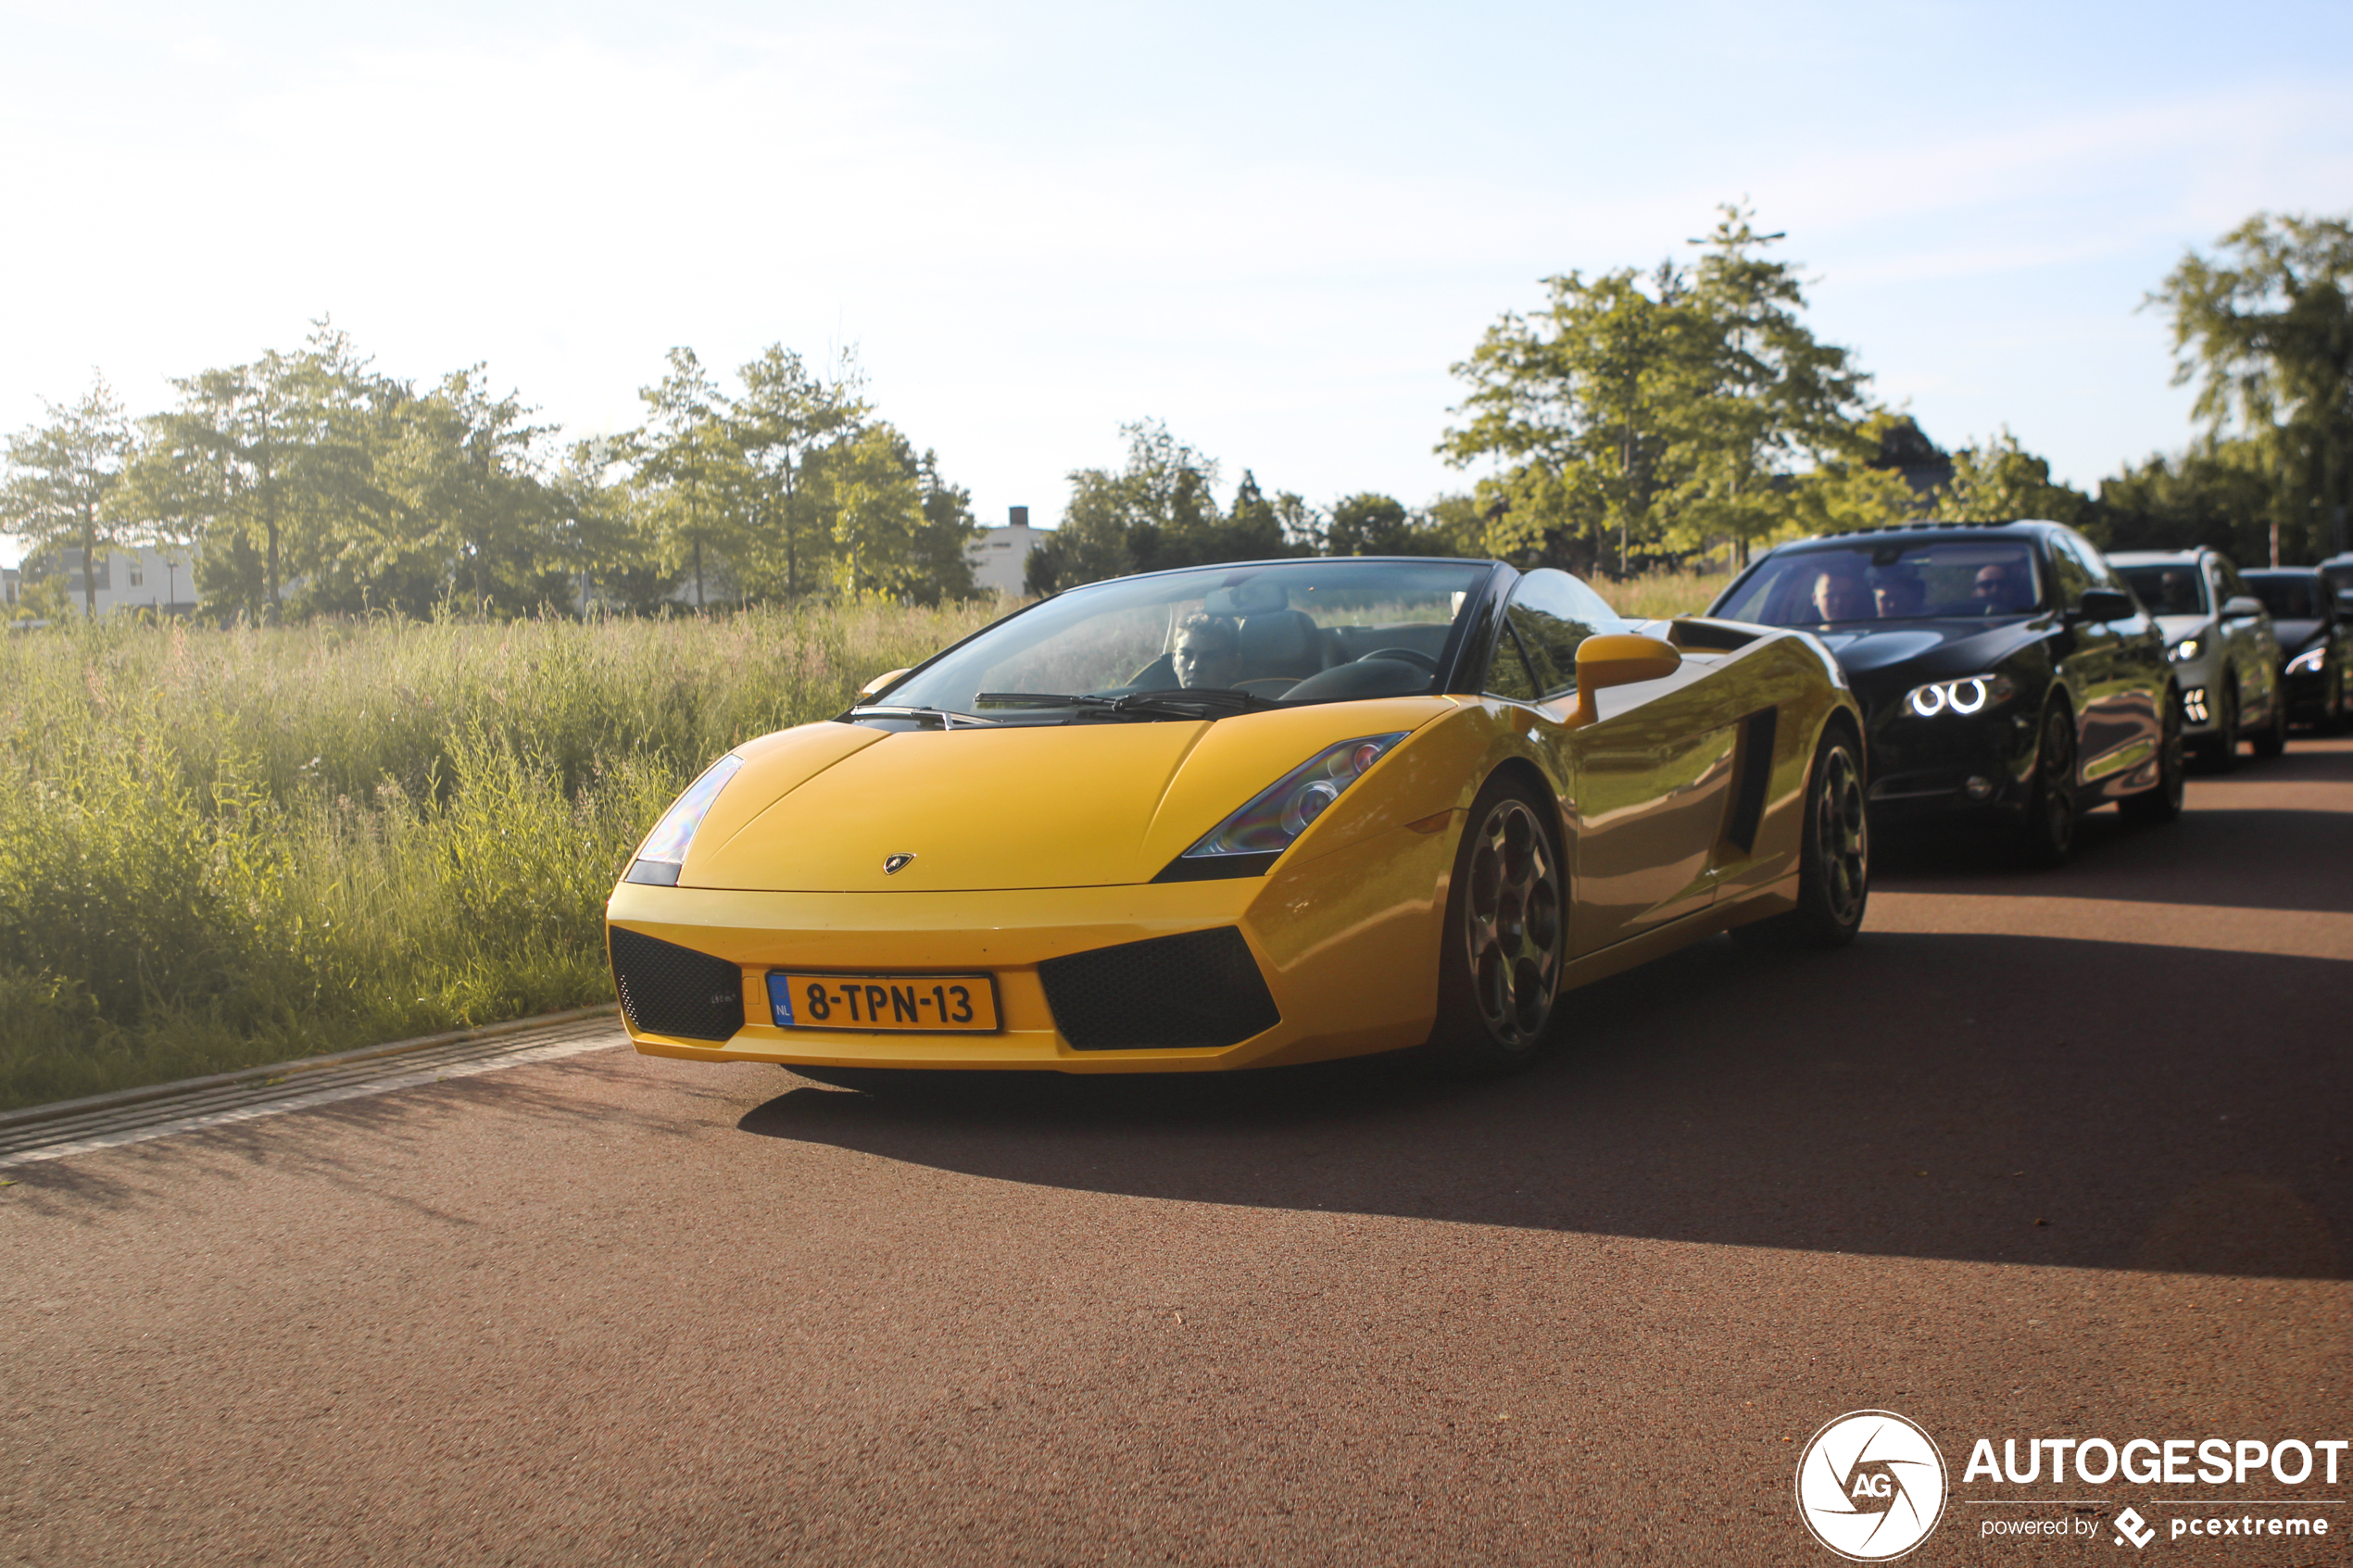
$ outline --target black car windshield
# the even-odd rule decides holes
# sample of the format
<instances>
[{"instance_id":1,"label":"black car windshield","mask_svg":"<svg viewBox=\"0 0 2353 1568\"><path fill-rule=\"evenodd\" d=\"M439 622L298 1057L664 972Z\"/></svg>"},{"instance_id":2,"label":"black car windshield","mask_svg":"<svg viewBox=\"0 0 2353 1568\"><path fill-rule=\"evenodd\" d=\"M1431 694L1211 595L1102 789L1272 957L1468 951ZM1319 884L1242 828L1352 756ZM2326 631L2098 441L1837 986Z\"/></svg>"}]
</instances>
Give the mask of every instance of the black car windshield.
<instances>
[{"instance_id":1,"label":"black car windshield","mask_svg":"<svg viewBox=\"0 0 2353 1568\"><path fill-rule=\"evenodd\" d=\"M1931 540L1909 544L1890 540L1782 551L1766 559L1711 612L1720 618L1777 626L1820 627L1932 618L2001 616L2032 613L2045 597L2033 550L2022 540L1982 541Z\"/></svg>"},{"instance_id":2,"label":"black car windshield","mask_svg":"<svg viewBox=\"0 0 2353 1568\"><path fill-rule=\"evenodd\" d=\"M1084 722L1120 719L1216 718L1265 707L1435 692L1457 624L1491 568L1483 563L1327 558L1242 566L1218 566L1104 582L1070 591L994 625L853 713L878 721L944 711L949 724L974 720L995 723Z\"/></svg>"},{"instance_id":3,"label":"black car windshield","mask_svg":"<svg viewBox=\"0 0 2353 1568\"><path fill-rule=\"evenodd\" d=\"M2149 612L2156 615L2204 615L2208 608L2203 574L2193 562L2122 565L2116 568Z\"/></svg>"},{"instance_id":4,"label":"black car windshield","mask_svg":"<svg viewBox=\"0 0 2353 1568\"><path fill-rule=\"evenodd\" d=\"M2326 585L2317 573L2283 573L2249 572L2243 575L2250 592L2262 602L2274 620L2321 620L2326 612L2321 596Z\"/></svg>"}]
</instances>

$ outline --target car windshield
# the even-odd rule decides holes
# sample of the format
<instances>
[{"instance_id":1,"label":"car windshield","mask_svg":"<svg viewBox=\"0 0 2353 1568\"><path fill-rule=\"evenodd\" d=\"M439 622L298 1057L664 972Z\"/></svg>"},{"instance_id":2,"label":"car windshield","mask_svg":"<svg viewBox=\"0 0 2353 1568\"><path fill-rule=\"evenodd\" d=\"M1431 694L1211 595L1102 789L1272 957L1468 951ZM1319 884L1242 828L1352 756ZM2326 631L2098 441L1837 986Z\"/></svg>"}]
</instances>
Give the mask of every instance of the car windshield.
<instances>
[{"instance_id":1,"label":"car windshield","mask_svg":"<svg viewBox=\"0 0 2353 1568\"><path fill-rule=\"evenodd\" d=\"M2325 584L2316 574L2276 574L2249 572L2244 575L2249 590L2276 620L2319 620L2325 614L2320 596Z\"/></svg>"},{"instance_id":2,"label":"car windshield","mask_svg":"<svg viewBox=\"0 0 2353 1568\"><path fill-rule=\"evenodd\" d=\"M1818 627L1953 617L1982 617L2032 613L2045 598L2032 547L2024 542L2007 539L1989 541L1886 541L1780 552L1760 563L1712 612L1721 618L1777 626Z\"/></svg>"},{"instance_id":3,"label":"car windshield","mask_svg":"<svg viewBox=\"0 0 2353 1568\"><path fill-rule=\"evenodd\" d=\"M1455 628L1490 568L1482 563L1339 558L1206 568L1111 581L1072 590L990 627L852 714L862 721L903 722L933 713L995 723L1055 723L1122 719L1217 718L1259 708L1435 692Z\"/></svg>"},{"instance_id":4,"label":"car windshield","mask_svg":"<svg viewBox=\"0 0 2353 1568\"><path fill-rule=\"evenodd\" d=\"M2192 562L2122 565L2116 569L2152 615L2202 615L2208 611L2208 599L2202 574Z\"/></svg>"}]
</instances>

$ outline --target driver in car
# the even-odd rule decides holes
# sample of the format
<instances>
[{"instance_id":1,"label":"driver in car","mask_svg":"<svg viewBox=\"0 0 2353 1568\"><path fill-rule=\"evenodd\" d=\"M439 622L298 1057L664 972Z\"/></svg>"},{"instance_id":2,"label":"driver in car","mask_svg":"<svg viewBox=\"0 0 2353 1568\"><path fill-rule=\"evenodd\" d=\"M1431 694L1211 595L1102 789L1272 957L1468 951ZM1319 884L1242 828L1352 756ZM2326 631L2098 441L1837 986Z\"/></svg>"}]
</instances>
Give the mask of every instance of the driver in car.
<instances>
[{"instance_id":1,"label":"driver in car","mask_svg":"<svg viewBox=\"0 0 2353 1568\"><path fill-rule=\"evenodd\" d=\"M1237 623L1228 618L1196 612L1180 624L1171 662L1179 686L1190 689L1233 687L1239 675L1239 632Z\"/></svg>"},{"instance_id":2,"label":"driver in car","mask_svg":"<svg viewBox=\"0 0 2353 1568\"><path fill-rule=\"evenodd\" d=\"M1833 622L1869 619L1875 617L1876 609L1871 593L1861 575L1851 568L1822 571L1813 587L1812 603L1821 621Z\"/></svg>"},{"instance_id":3,"label":"driver in car","mask_svg":"<svg viewBox=\"0 0 2353 1568\"><path fill-rule=\"evenodd\" d=\"M1971 594L1982 613L1988 615L2020 613L2031 608L2031 597L2022 573L2009 564L1995 561L1980 569L1972 582Z\"/></svg>"}]
</instances>

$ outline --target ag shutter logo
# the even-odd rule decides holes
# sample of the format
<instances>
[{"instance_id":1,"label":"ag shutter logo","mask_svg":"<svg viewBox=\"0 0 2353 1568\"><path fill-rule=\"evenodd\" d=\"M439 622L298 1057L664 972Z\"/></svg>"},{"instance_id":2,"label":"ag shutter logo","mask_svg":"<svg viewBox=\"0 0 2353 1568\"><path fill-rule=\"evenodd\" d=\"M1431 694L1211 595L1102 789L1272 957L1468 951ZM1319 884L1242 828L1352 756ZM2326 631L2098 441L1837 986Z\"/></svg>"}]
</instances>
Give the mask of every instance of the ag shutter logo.
<instances>
[{"instance_id":1,"label":"ag shutter logo","mask_svg":"<svg viewBox=\"0 0 2353 1568\"><path fill-rule=\"evenodd\" d=\"M1800 1517L1822 1546L1852 1561L1877 1563L1906 1554L1931 1533L1943 1513L1948 1480L1940 1451L1921 1427L1889 1411L1864 1410L1838 1417L1815 1433L1801 1456L1795 1483Z\"/></svg>"}]
</instances>

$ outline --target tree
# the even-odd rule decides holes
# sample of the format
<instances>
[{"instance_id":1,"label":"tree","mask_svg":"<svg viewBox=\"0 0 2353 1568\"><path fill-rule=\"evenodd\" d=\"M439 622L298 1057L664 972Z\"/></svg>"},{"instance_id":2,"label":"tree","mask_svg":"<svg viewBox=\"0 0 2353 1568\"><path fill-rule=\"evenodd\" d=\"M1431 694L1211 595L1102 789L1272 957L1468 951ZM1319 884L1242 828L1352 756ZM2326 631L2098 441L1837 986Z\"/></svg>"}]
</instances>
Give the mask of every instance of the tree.
<instances>
[{"instance_id":1,"label":"tree","mask_svg":"<svg viewBox=\"0 0 2353 1568\"><path fill-rule=\"evenodd\" d=\"M1629 571L1639 548L1687 550L1720 535L1740 545L1793 528L1805 513L1796 481L1826 462L1862 460L1871 445L1859 427L1866 380L1844 349L1818 343L1798 317L1806 302L1794 266L1765 254L1782 236L1757 233L1747 209L1727 206L1694 270L1665 262L1646 274L1626 268L1590 279L1576 271L1545 280L1550 301L1534 319L1507 313L1453 371L1470 387L1438 450L1458 467L1490 461L1498 470L1478 487L1491 548L1524 558L1590 571L1612 543L1615 570Z\"/></svg>"},{"instance_id":2,"label":"tree","mask_svg":"<svg viewBox=\"0 0 2353 1568\"><path fill-rule=\"evenodd\" d=\"M851 354L845 351L830 381L810 373L800 357L778 345L738 370L744 392L726 405L724 417L746 468L744 492L749 513L745 521L749 542L758 555L757 571L790 598L824 581L834 532L822 513L822 483L813 472L835 445L856 437L873 410L862 397L863 379Z\"/></svg>"},{"instance_id":3,"label":"tree","mask_svg":"<svg viewBox=\"0 0 2353 1568\"><path fill-rule=\"evenodd\" d=\"M2195 408L2211 442L2244 438L2271 478L2268 523L2279 530L2284 550L2309 558L2343 545L2343 510L2353 496L2353 217L2318 218L2259 213L2222 237L2216 257L2190 251L2146 302L2171 312L2175 357L2174 384L2198 383Z\"/></svg>"},{"instance_id":4,"label":"tree","mask_svg":"<svg viewBox=\"0 0 2353 1568\"><path fill-rule=\"evenodd\" d=\"M833 518L837 585L843 597L935 602L944 594L962 596L972 593L971 571L963 549L975 533L966 492L945 484L938 478L936 457L928 451L918 458L905 437L888 423L871 424L836 452L827 466Z\"/></svg>"},{"instance_id":5,"label":"tree","mask_svg":"<svg viewBox=\"0 0 2353 1568\"><path fill-rule=\"evenodd\" d=\"M396 530L381 542L378 571L396 567L403 553L414 552L432 563L441 580L481 609L527 610L547 595L558 498L539 475L538 451L552 432L532 422L518 395L492 396L481 365L448 374L429 395L404 397L390 410L393 437L384 460L383 483L396 508Z\"/></svg>"},{"instance_id":6,"label":"tree","mask_svg":"<svg viewBox=\"0 0 2353 1568\"><path fill-rule=\"evenodd\" d=\"M2006 429L1981 445L1963 448L1953 455L1954 477L1937 497L1936 516L1950 521L2002 522L2023 519L2041 519L2072 525L2082 521L2091 502L2082 493L2050 480L2048 460L2021 448L2014 436Z\"/></svg>"},{"instance_id":7,"label":"tree","mask_svg":"<svg viewBox=\"0 0 2353 1568\"><path fill-rule=\"evenodd\" d=\"M2157 455L2102 483L2094 512L2106 547L2158 549L2212 547L2243 560L2267 560L2275 489L2268 458L2257 444L2243 438L2219 439L2208 434L2177 455Z\"/></svg>"},{"instance_id":8,"label":"tree","mask_svg":"<svg viewBox=\"0 0 2353 1568\"><path fill-rule=\"evenodd\" d=\"M1730 538L1737 553L1793 522L1793 477L1829 463L1871 458L1880 443L1863 420L1867 376L1854 367L1848 350L1818 342L1798 318L1806 304L1795 268L1764 254L1784 236L1756 233L1749 209L1727 203L1710 237L1696 269L1691 305L1705 325L1707 373L1690 411L1675 421L1681 444L1677 465L1683 475L1674 520L1684 543L1698 544L1717 534Z\"/></svg>"},{"instance_id":9,"label":"tree","mask_svg":"<svg viewBox=\"0 0 2353 1568\"><path fill-rule=\"evenodd\" d=\"M95 615L95 569L107 549L127 541L109 502L132 457L132 438L128 414L101 377L82 398L67 406L44 401L49 422L9 436L6 451L11 472L0 488L0 531L17 535L28 545L28 557L40 552L74 553L82 563L85 614Z\"/></svg>"},{"instance_id":10,"label":"tree","mask_svg":"<svg viewBox=\"0 0 2353 1568\"><path fill-rule=\"evenodd\" d=\"M639 394L653 416L633 440L640 517L656 542L663 565L689 571L698 609L708 605L708 558L736 558L745 555L751 537L742 501L750 472L726 417L726 403L691 349L677 346L669 353L670 374Z\"/></svg>"},{"instance_id":11,"label":"tree","mask_svg":"<svg viewBox=\"0 0 2353 1568\"><path fill-rule=\"evenodd\" d=\"M1683 477L1667 465L1686 445L1681 427L1695 387L1705 380L1704 321L1692 307L1683 273L1664 263L1648 279L1627 268L1588 281L1578 271L1548 278L1549 305L1533 321L1510 313L1489 331L1469 358L1451 368L1472 387L1459 410L1468 422L1447 432L1438 449L1458 467L1484 458L1505 465L1496 499L1515 523L1507 538L1520 554L1575 568L1589 567L1602 540L1615 533L1618 570L1626 571L1631 541L1652 537L1654 506Z\"/></svg>"}]
</instances>

